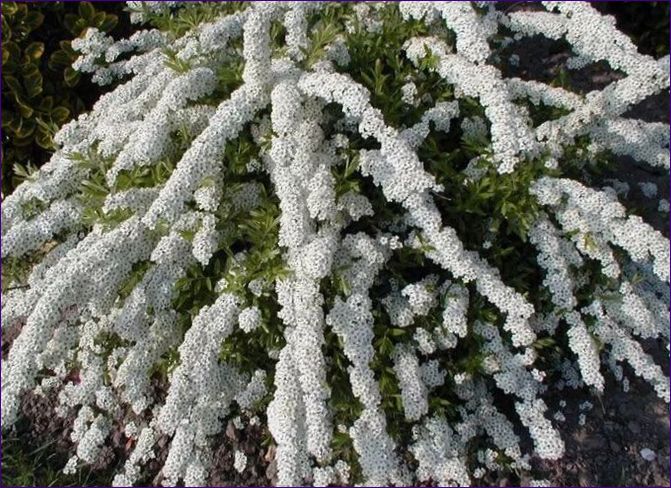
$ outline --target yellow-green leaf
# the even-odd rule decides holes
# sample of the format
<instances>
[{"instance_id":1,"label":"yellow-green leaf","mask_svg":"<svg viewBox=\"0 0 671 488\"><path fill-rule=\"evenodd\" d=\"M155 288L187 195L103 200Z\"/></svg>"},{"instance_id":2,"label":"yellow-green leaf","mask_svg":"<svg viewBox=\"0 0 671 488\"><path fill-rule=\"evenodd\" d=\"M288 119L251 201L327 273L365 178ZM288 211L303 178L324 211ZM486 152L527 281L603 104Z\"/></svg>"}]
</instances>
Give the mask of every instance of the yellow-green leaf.
<instances>
[{"instance_id":1,"label":"yellow-green leaf","mask_svg":"<svg viewBox=\"0 0 671 488\"><path fill-rule=\"evenodd\" d=\"M96 27L100 30L100 26L105 19L106 15L105 12L96 12L91 21L92 26Z\"/></svg>"},{"instance_id":2,"label":"yellow-green leaf","mask_svg":"<svg viewBox=\"0 0 671 488\"><path fill-rule=\"evenodd\" d=\"M23 138L17 137L13 138L12 143L14 146L21 147L25 147L31 145L33 141L32 133L30 136Z\"/></svg>"},{"instance_id":3,"label":"yellow-green leaf","mask_svg":"<svg viewBox=\"0 0 671 488\"><path fill-rule=\"evenodd\" d=\"M18 94L23 92L21 91L23 91L19 82L14 76L10 76L7 75L3 76L3 81L6 83L10 90Z\"/></svg>"},{"instance_id":4,"label":"yellow-green leaf","mask_svg":"<svg viewBox=\"0 0 671 488\"><path fill-rule=\"evenodd\" d=\"M16 12L18 8L18 5L14 2L3 2L2 5L2 13L6 15L11 16L15 15Z\"/></svg>"},{"instance_id":5,"label":"yellow-green leaf","mask_svg":"<svg viewBox=\"0 0 671 488\"><path fill-rule=\"evenodd\" d=\"M80 73L76 71L71 67L69 67L64 70L64 80L66 85L70 87L75 86L78 82L80 77Z\"/></svg>"},{"instance_id":6,"label":"yellow-green leaf","mask_svg":"<svg viewBox=\"0 0 671 488\"><path fill-rule=\"evenodd\" d=\"M24 51L26 55L28 55L31 59L36 60L40 59L44 52L44 44L40 42L33 42L27 46Z\"/></svg>"},{"instance_id":7,"label":"yellow-green leaf","mask_svg":"<svg viewBox=\"0 0 671 488\"><path fill-rule=\"evenodd\" d=\"M17 97L16 102L20 113L23 118L29 118L33 115L34 111L33 109L24 103L19 99Z\"/></svg>"}]
</instances>

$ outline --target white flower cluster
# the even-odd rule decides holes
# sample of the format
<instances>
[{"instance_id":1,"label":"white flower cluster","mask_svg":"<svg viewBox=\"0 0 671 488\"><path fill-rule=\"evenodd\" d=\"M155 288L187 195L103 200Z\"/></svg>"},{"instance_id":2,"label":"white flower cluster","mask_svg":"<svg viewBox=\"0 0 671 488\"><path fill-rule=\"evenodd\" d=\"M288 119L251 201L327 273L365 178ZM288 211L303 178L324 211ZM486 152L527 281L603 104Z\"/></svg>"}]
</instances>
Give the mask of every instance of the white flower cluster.
<instances>
[{"instance_id":1,"label":"white flower cluster","mask_svg":"<svg viewBox=\"0 0 671 488\"><path fill-rule=\"evenodd\" d=\"M448 82L459 86L465 96L477 97L486 108L486 113L490 120L492 141L499 172L508 173L513 171L521 156L525 154L534 154L538 151L536 141L527 123L520 123L523 119L519 109L513 102L499 71L491 65L479 64L464 56L449 53L449 49L443 40L432 38L416 39L409 40L405 47L408 58L417 64L425 55L428 48L440 61L435 71ZM453 7L443 10L444 17L454 19L454 9L465 10L467 15L456 16L462 18L465 26L464 32L476 32L482 28L482 23L473 13L471 5L465 5L458 7ZM473 53L472 58L481 58L486 51L478 48L478 53ZM468 43L474 47L479 44L472 40Z\"/></svg>"},{"instance_id":2,"label":"white flower cluster","mask_svg":"<svg viewBox=\"0 0 671 488\"><path fill-rule=\"evenodd\" d=\"M537 259L540 266L546 270L546 276L543 283L550 291L553 302L559 310L571 310L578 304L574 296L575 281L572 275L571 269L582 265L583 259L571 243L559 235L556 228L547 218L543 217L538 220L532 228L529 234L530 242L538 248L539 252Z\"/></svg>"},{"instance_id":3,"label":"white flower cluster","mask_svg":"<svg viewBox=\"0 0 671 488\"><path fill-rule=\"evenodd\" d=\"M178 7L181 3L176 1L126 1L127 6L131 12L131 22L136 23L144 22L149 14L159 14L168 12L172 8Z\"/></svg>"},{"instance_id":4,"label":"white flower cluster","mask_svg":"<svg viewBox=\"0 0 671 488\"><path fill-rule=\"evenodd\" d=\"M409 105L414 105L417 97L417 86L413 82L409 82L403 85L401 89L402 93L402 98L403 102Z\"/></svg>"},{"instance_id":5,"label":"white flower cluster","mask_svg":"<svg viewBox=\"0 0 671 488\"><path fill-rule=\"evenodd\" d=\"M422 380L422 372L419 366L418 359L412 350L407 346L397 346L393 354L394 364L394 370L398 379L401 390L402 400L406 419L410 421L415 421L419 419L428 412L428 392Z\"/></svg>"},{"instance_id":6,"label":"white flower cluster","mask_svg":"<svg viewBox=\"0 0 671 488\"><path fill-rule=\"evenodd\" d=\"M77 227L82 215L81 205L74 199L56 201L33 219L18 222L2 236L2 257L13 256L19 257L37 249L44 243L48 241L58 233L71 231Z\"/></svg>"},{"instance_id":7,"label":"white flower cluster","mask_svg":"<svg viewBox=\"0 0 671 488\"><path fill-rule=\"evenodd\" d=\"M240 392L235 398L236 402L244 409L252 410L255 403L262 399L266 392L266 371L261 369L255 371L252 378L243 391Z\"/></svg>"},{"instance_id":8,"label":"white flower cluster","mask_svg":"<svg viewBox=\"0 0 671 488\"><path fill-rule=\"evenodd\" d=\"M456 346L459 337L464 338L467 334L467 314L469 302L469 293L467 288L456 283L447 282L442 286L445 288L444 295L444 308L442 314L442 323L444 330L444 334L441 342L448 348L452 348Z\"/></svg>"},{"instance_id":9,"label":"white flower cluster","mask_svg":"<svg viewBox=\"0 0 671 488\"><path fill-rule=\"evenodd\" d=\"M596 333L602 341L610 345L610 354L614 361L627 361L633 369L636 374L646 380L653 386L659 397L663 399L668 403L670 398L669 378L663 372L660 366L655 363L653 358L643 350L642 346L636 341L632 339L630 334L622 327L610 318L604 310L603 304L597 299L584 311L597 319Z\"/></svg>"},{"instance_id":10,"label":"white flower cluster","mask_svg":"<svg viewBox=\"0 0 671 488\"><path fill-rule=\"evenodd\" d=\"M130 38L115 42L113 38L92 27L86 30L83 38L77 38L72 41L72 49L81 53L72 65L73 69L86 73L93 73L92 81L101 85L107 85L120 78L131 73L136 72L150 60L151 56L137 58L129 61L124 60L115 62L121 54L134 51L150 51L165 46L167 41L164 35L156 30L135 32Z\"/></svg>"},{"instance_id":11,"label":"white flower cluster","mask_svg":"<svg viewBox=\"0 0 671 488\"><path fill-rule=\"evenodd\" d=\"M345 485L349 482L350 476L350 466L345 462L339 459L333 467L329 466L322 468L315 468L313 472L314 478L313 486L323 486L336 485L340 484Z\"/></svg>"},{"instance_id":12,"label":"white flower cluster","mask_svg":"<svg viewBox=\"0 0 671 488\"><path fill-rule=\"evenodd\" d=\"M253 307L249 307L242 310L238 318L239 325L242 330L248 333L251 332L260 326L262 321L261 312L258 307L254 306Z\"/></svg>"},{"instance_id":13,"label":"white flower cluster","mask_svg":"<svg viewBox=\"0 0 671 488\"><path fill-rule=\"evenodd\" d=\"M460 436L451 429L444 418L435 417L427 417L421 425L417 425L413 430L413 437L414 443L408 448L419 463L417 478L422 481L432 480L443 486L470 486L469 472L466 463L465 444L461 441Z\"/></svg>"},{"instance_id":14,"label":"white flower cluster","mask_svg":"<svg viewBox=\"0 0 671 488\"><path fill-rule=\"evenodd\" d=\"M268 398L267 426L275 441L278 484L287 486L344 484L409 485L421 482L466 485L504 467L502 453L517 470L530 470L530 454L553 460L563 455L564 445L540 396L549 390L586 385L602 392L605 381L601 360L628 389L621 362L626 362L669 403L669 380L638 339L669 339L669 240L617 201L630 191L626 183L609 179L600 191L570 178L542 176L528 183L529 194L542 209L528 221L529 261L542 278L542 290L520 292L489 259L499 240L493 228L482 239L482 255L462 242L463 229L448 220L443 209L454 203L443 174L418 156L434 134L492 143L458 175L459 181L476 185L486 177L513 178L539 161L548 175L559 171L579 138L590 141L575 157L588 159L606 150L664 170L669 170L669 125L623 117L630 107L669 86L668 57L658 61L638 53L633 43L587 3L544 2L546 12L505 12L483 2L410 2L337 6L348 14L339 26L313 22L325 5L318 2L255 2L191 28L179 37L150 29L118 42L92 28L72 45L81 55L73 66L102 84L125 80L97 101L91 112L64 126L54 138L61 147L41 170L2 201L2 264L26 263L33 266L21 286L2 292L2 326L22 328L2 363L2 426L9 429L18 418L21 394L58 389L59 412L77 409L72 438L77 450L64 469L70 473L95 461L126 408L143 418L123 425L134 446L113 483L121 487L138 483L162 436L170 440L162 471L164 485L204 485L212 463L213 440L236 409L256 418ZM429 37L405 39L401 53L417 73L400 79L400 110L415 111L434 100L425 85L429 72L453 89L406 127L391 127L356 73L349 74L351 32L383 37L389 17L424 24ZM624 77L585 96L536 81L504 77L496 47L501 26L513 33L504 43L512 49L526 35L566 40L572 49L571 70L604 60ZM559 383L541 367L542 342L565 330L571 355L561 360ZM174 2L127 2L134 22L145 22L187 6ZM222 346L239 343L274 340L263 358L235 349L233 357L254 363L251 370L222 355ZM347 382L355 414L340 422L332 377ZM559 108L566 114L533 127L527 104ZM240 85L221 98L222 82L233 61L243 67ZM515 421L497 408L492 386L515 399ZM266 225L262 254L237 233ZM167 397L160 402L152 392L152 373L165 371ZM92 175L106 195L91 202L81 197ZM515 423L520 421L533 440L533 452L523 454ZM334 446L343 438L352 443L358 469ZM445 390L454 393L454 421L441 415ZM653 183L642 182L639 189L650 199L665 195ZM408 254L428 261L411 269L395 266ZM234 452L234 469L243 473L249 461L242 451ZM476 366L460 359L462 348L483 359ZM267 216L259 209L270 201L279 214ZM389 419L385 412L398 399L399 415ZM397 444L399 426L411 445ZM659 200L660 211L668 211L668 200ZM244 146L250 133L255 149Z\"/></svg>"},{"instance_id":15,"label":"white flower cluster","mask_svg":"<svg viewBox=\"0 0 671 488\"><path fill-rule=\"evenodd\" d=\"M535 182L531 189L541 204L554 207L556 217L565 233L572 233L572 240L579 251L602 263L604 272L607 276L616 277L620 274L620 268L608 244L612 243L626 250L636 263L651 263L655 273L662 281L669 282L670 245L668 239L637 216L627 216L626 210L612 194L589 188L574 180L545 177Z\"/></svg>"},{"instance_id":16,"label":"white flower cluster","mask_svg":"<svg viewBox=\"0 0 671 488\"><path fill-rule=\"evenodd\" d=\"M247 457L245 453L241 451L236 450L235 452L234 459L234 468L240 473L242 473L245 469L247 465Z\"/></svg>"},{"instance_id":17,"label":"white flower cluster","mask_svg":"<svg viewBox=\"0 0 671 488\"><path fill-rule=\"evenodd\" d=\"M600 372L600 360L597 346L588 331L578 312L573 311L566 315L566 320L570 327L568 334L570 348L578 355L578 362L583 380L587 385L595 387L597 390L602 391L604 387L604 379Z\"/></svg>"}]
</instances>

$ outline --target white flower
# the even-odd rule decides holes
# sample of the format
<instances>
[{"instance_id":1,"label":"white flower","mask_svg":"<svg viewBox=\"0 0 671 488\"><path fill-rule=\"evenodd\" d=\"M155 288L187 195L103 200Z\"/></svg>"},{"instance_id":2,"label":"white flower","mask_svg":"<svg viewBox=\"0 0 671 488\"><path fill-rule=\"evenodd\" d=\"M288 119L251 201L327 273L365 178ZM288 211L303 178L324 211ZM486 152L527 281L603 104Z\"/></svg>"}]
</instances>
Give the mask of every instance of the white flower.
<instances>
[{"instance_id":1,"label":"white flower","mask_svg":"<svg viewBox=\"0 0 671 488\"><path fill-rule=\"evenodd\" d=\"M234 456L234 467L240 474L244 471L247 465L247 457L245 453L236 449Z\"/></svg>"},{"instance_id":2,"label":"white flower","mask_svg":"<svg viewBox=\"0 0 671 488\"><path fill-rule=\"evenodd\" d=\"M238 322L242 330L248 333L251 332L260 326L262 318L261 315L261 311L256 306L243 309L240 313L238 317Z\"/></svg>"},{"instance_id":3,"label":"white flower","mask_svg":"<svg viewBox=\"0 0 671 488\"><path fill-rule=\"evenodd\" d=\"M398 379L401 391L402 401L406 420L419 420L420 417L428 412L428 394L426 386L423 382L421 371L417 358L409 347L396 346L394 353L394 371Z\"/></svg>"},{"instance_id":4,"label":"white flower","mask_svg":"<svg viewBox=\"0 0 671 488\"><path fill-rule=\"evenodd\" d=\"M410 105L414 105L417 95L417 87L413 82L409 82L401 87L402 94L402 98L403 102Z\"/></svg>"}]
</instances>

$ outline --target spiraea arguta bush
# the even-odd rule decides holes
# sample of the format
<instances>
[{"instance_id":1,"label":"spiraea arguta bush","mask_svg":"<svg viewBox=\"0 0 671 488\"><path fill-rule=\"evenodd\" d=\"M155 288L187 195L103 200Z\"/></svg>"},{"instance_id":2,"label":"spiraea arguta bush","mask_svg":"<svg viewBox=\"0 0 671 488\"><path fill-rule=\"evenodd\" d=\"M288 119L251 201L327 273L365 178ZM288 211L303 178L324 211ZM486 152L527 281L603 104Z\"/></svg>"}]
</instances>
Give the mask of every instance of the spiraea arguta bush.
<instances>
[{"instance_id":1,"label":"spiraea arguta bush","mask_svg":"<svg viewBox=\"0 0 671 488\"><path fill-rule=\"evenodd\" d=\"M641 344L647 338L669 343L669 240L620 203L616 185L594 184L593 172L622 155L662 171L669 171L669 126L622 116L634 105L669 87L669 56L657 60L641 54L610 18L582 3L544 2L545 11L506 12L487 2L405 2L389 4L128 2L133 20L147 27L119 42L92 28L71 46L81 54L73 67L102 84L119 83L86 114L63 127L55 138L61 148L41 170L31 175L2 204L3 324L24 323L2 366L2 427L11 430L23 392L58 388L61 408L78 412L72 437L78 447L66 471L94 462L120 411L132 411L144 420L123 426L135 446L113 483L121 486L147 482L142 468L154 455L159 435L172 439L162 474L164 484L205 485L212 460L212 439L228 419L242 414L266 425L277 446L278 484L470 484L493 471L529 471L530 456L558 459L565 449L544 398L568 386L603 390L607 374L626 384L629 373L643 377L667 403L670 381ZM530 35L566 43L569 70L604 62L623 76L604 88L583 94L542 82L503 76L505 66L520 59L516 51ZM159 376L169 385L165 399L156 397L150 381ZM244 470L246 459L238 453L235 467ZM531 436L531 450L525 449L520 436Z\"/></svg>"}]
</instances>

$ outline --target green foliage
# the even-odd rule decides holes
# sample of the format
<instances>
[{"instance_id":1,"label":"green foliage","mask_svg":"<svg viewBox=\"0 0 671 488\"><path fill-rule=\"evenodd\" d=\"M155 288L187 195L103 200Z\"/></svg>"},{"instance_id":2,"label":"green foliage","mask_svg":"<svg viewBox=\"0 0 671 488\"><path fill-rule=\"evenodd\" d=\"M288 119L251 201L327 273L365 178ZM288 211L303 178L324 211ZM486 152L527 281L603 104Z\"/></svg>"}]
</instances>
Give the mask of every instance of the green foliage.
<instances>
[{"instance_id":1,"label":"green foliage","mask_svg":"<svg viewBox=\"0 0 671 488\"><path fill-rule=\"evenodd\" d=\"M37 445L33 442L28 442L25 436L17 433L6 435L3 432L2 445L2 486L101 486L108 485L111 478L110 473L93 472L90 467L80 470L74 475L63 475L62 468L67 459L63 452L58 452L54 449L57 439Z\"/></svg>"},{"instance_id":2,"label":"green foliage","mask_svg":"<svg viewBox=\"0 0 671 488\"><path fill-rule=\"evenodd\" d=\"M242 9L246 7L245 2L186 2L174 8L167 8L159 12L151 11L146 5L142 4L138 7L125 7L126 12L143 14L144 22L159 30L172 33L175 37L179 37L203 23L211 22L222 14L229 14Z\"/></svg>"},{"instance_id":3,"label":"green foliage","mask_svg":"<svg viewBox=\"0 0 671 488\"><path fill-rule=\"evenodd\" d=\"M45 255L57 245L58 241L51 241L46 243L39 249L35 252L21 258L9 257L3 258L1 267L2 275L2 293L10 290L28 288L27 281L29 275L33 267L43 259Z\"/></svg>"},{"instance_id":4,"label":"green foliage","mask_svg":"<svg viewBox=\"0 0 671 488\"><path fill-rule=\"evenodd\" d=\"M395 127L410 126L418 122L425 111L436 103L453 99L451 89L437 74L429 72L430 65L424 66L417 77L417 68L403 55L402 46L411 37L427 35L427 28L421 21L404 21L397 7L391 4L384 7L381 12L383 27L381 33L369 32L354 18L354 30L346 34L345 39L351 58L350 64L344 69L358 82L364 85L371 92L371 103L383 112L386 123ZM409 106L402 101L402 87L411 77L417 86L417 96L422 102L416 106ZM371 59L376 60L371 67ZM430 99L424 97L429 95Z\"/></svg>"},{"instance_id":5,"label":"green foliage","mask_svg":"<svg viewBox=\"0 0 671 488\"><path fill-rule=\"evenodd\" d=\"M81 89L76 89L81 77L70 66L77 56L70 46L71 39L82 35L88 27L94 27L107 32L112 31L119 22L115 12L120 10L120 5L112 3L99 5L97 10L90 2L67 4L59 2L2 2L2 125L3 132L2 159L3 192L8 193L21 179L21 174L12 171L16 164L40 166L47 160L54 149L53 136L60 126L86 109L100 95L100 89L88 82L84 82Z\"/></svg>"},{"instance_id":6,"label":"green foliage","mask_svg":"<svg viewBox=\"0 0 671 488\"><path fill-rule=\"evenodd\" d=\"M165 66L171 69L180 74L187 73L191 68L189 63L177 57L176 52L167 48L163 50L163 54L165 57Z\"/></svg>"}]
</instances>

